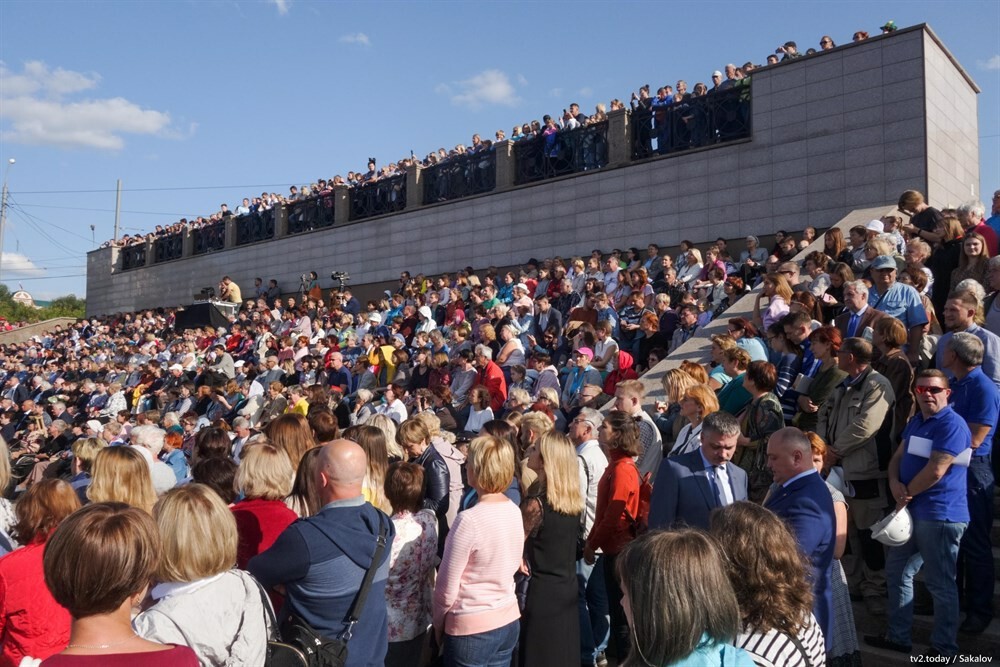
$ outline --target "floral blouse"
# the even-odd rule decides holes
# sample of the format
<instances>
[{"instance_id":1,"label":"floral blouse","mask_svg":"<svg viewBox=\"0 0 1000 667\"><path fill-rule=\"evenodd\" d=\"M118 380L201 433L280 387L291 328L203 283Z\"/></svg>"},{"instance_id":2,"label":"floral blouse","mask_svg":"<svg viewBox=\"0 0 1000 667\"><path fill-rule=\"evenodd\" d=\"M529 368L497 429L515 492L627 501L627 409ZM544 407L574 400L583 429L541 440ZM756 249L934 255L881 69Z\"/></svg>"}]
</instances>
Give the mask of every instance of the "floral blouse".
<instances>
[{"instance_id":1,"label":"floral blouse","mask_svg":"<svg viewBox=\"0 0 1000 667\"><path fill-rule=\"evenodd\" d=\"M388 642L398 642L410 640L425 632L431 622L434 584L434 571L437 561L437 519L431 510L422 510L415 514L405 511L391 515L396 531L390 555L390 569L385 589L388 620Z\"/></svg>"}]
</instances>

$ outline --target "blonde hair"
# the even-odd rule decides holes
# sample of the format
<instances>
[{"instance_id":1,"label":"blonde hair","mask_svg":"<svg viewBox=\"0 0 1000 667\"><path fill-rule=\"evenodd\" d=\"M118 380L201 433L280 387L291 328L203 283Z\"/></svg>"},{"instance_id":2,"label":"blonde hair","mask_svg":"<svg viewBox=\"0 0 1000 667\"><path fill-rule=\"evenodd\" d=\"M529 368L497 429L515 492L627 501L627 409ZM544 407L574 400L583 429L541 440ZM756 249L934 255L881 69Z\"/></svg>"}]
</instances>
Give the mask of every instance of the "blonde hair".
<instances>
[{"instance_id":1,"label":"blonde hair","mask_svg":"<svg viewBox=\"0 0 1000 667\"><path fill-rule=\"evenodd\" d=\"M701 410L701 417L703 418L707 415L719 411L720 407L715 392L706 385L700 384L696 384L685 391L683 397L693 399L699 406Z\"/></svg>"},{"instance_id":2,"label":"blonde hair","mask_svg":"<svg viewBox=\"0 0 1000 667\"><path fill-rule=\"evenodd\" d=\"M122 502L150 513L157 500L151 477L150 467L142 455L130 447L106 447L98 452L93 464L92 481L87 490L87 498L93 502Z\"/></svg>"},{"instance_id":3,"label":"blonde hair","mask_svg":"<svg viewBox=\"0 0 1000 667\"><path fill-rule=\"evenodd\" d=\"M236 475L235 483L236 489L247 499L282 500L290 493L295 473L287 456L273 444L261 442L251 442L244 448Z\"/></svg>"},{"instance_id":4,"label":"blonde hair","mask_svg":"<svg viewBox=\"0 0 1000 667\"><path fill-rule=\"evenodd\" d=\"M552 419L542 412L534 411L523 414L519 427L522 434L529 430L533 432L539 437L553 430L554 426Z\"/></svg>"},{"instance_id":5,"label":"blonde hair","mask_svg":"<svg viewBox=\"0 0 1000 667\"><path fill-rule=\"evenodd\" d=\"M545 387L539 390L539 399L543 399L547 401L555 407L558 407L560 402L559 396L555 389L551 387Z\"/></svg>"},{"instance_id":6,"label":"blonde hair","mask_svg":"<svg viewBox=\"0 0 1000 667\"><path fill-rule=\"evenodd\" d=\"M696 381L691 374L679 368L672 368L665 372L661 379L663 389L669 403L674 404L678 403L688 388L695 385Z\"/></svg>"},{"instance_id":7,"label":"blonde hair","mask_svg":"<svg viewBox=\"0 0 1000 667\"><path fill-rule=\"evenodd\" d=\"M584 509L584 500L580 486L579 466L576 451L568 437L561 433L550 431L542 436L537 444L543 463L545 475L545 495L553 510L562 514L571 515L578 515Z\"/></svg>"},{"instance_id":8,"label":"blonde hair","mask_svg":"<svg viewBox=\"0 0 1000 667\"><path fill-rule=\"evenodd\" d=\"M156 503L153 513L162 541L162 555L157 574L159 580L165 582L190 582L219 574L232 568L236 562L238 535L235 519L229 508L215 491L202 484L190 483L170 490Z\"/></svg>"},{"instance_id":9,"label":"blonde hair","mask_svg":"<svg viewBox=\"0 0 1000 667\"><path fill-rule=\"evenodd\" d=\"M475 479L474 486L480 494L501 493L507 490L514 478L515 470L515 461L513 448L510 443L501 438L494 436L486 435L476 437L469 445L468 467Z\"/></svg>"},{"instance_id":10,"label":"blonde hair","mask_svg":"<svg viewBox=\"0 0 1000 667\"><path fill-rule=\"evenodd\" d=\"M81 469L88 472L92 469L94 461L97 455L107 444L102 438L82 438L75 441L72 446L72 450L74 458L79 461ZM5 488L4 484L0 488ZM0 466L4 465L0 462ZM0 482L4 481L0 478Z\"/></svg>"},{"instance_id":11,"label":"blonde hair","mask_svg":"<svg viewBox=\"0 0 1000 667\"><path fill-rule=\"evenodd\" d=\"M531 404L531 398L529 393L523 388L518 387L510 390L508 394L508 399L512 400L521 406L527 406Z\"/></svg>"},{"instance_id":12,"label":"blonde hair","mask_svg":"<svg viewBox=\"0 0 1000 667\"><path fill-rule=\"evenodd\" d=\"M375 414L366 421L366 424L377 428L383 432L385 439L386 449L389 457L405 460L407 457L402 448L396 441L396 433L398 429L396 422L386 415L380 414Z\"/></svg>"}]
</instances>

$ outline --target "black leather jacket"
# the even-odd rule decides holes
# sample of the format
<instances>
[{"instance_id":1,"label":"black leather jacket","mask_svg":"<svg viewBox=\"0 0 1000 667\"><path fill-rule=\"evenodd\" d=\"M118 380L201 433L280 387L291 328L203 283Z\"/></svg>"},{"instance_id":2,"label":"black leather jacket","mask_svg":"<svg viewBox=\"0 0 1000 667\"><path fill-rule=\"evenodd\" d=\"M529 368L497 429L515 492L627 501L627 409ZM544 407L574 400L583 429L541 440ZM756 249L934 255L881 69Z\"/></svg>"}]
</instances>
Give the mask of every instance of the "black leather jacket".
<instances>
[{"instance_id":1,"label":"black leather jacket","mask_svg":"<svg viewBox=\"0 0 1000 667\"><path fill-rule=\"evenodd\" d=\"M449 507L450 474L446 463L433 446L428 446L423 453L412 461L422 466L425 474L425 496L422 508L434 511L439 520L445 517Z\"/></svg>"}]
</instances>

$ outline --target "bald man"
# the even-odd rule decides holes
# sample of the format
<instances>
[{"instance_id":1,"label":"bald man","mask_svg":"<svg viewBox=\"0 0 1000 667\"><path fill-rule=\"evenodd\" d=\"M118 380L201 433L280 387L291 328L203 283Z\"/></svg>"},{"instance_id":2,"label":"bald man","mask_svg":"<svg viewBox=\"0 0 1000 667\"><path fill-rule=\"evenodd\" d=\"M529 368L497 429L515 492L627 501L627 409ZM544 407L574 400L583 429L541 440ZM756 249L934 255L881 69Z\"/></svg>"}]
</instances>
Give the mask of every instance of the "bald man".
<instances>
[{"instance_id":1,"label":"bald man","mask_svg":"<svg viewBox=\"0 0 1000 667\"><path fill-rule=\"evenodd\" d=\"M827 650L831 648L833 607L831 585L831 569L835 546L836 521L831 493L813 465L810 439L798 428L786 427L771 435L767 444L767 459L777 488L772 488L764 506L781 517L795 537L803 553L809 558L813 568L814 614L825 634Z\"/></svg>"},{"instance_id":2,"label":"bald man","mask_svg":"<svg viewBox=\"0 0 1000 667\"><path fill-rule=\"evenodd\" d=\"M344 621L378 550L377 569L351 640L347 667L364 667L383 664L387 648L387 619L385 593L394 528L390 518L363 500L362 485L367 469L367 457L363 449L353 441L337 439L322 447L316 461L315 482L323 506L316 515L298 520L286 529L269 549L250 560L247 568L266 588L284 585L286 601L282 617L290 615L303 620L323 636L330 638L338 637L346 627Z\"/></svg>"}]
</instances>

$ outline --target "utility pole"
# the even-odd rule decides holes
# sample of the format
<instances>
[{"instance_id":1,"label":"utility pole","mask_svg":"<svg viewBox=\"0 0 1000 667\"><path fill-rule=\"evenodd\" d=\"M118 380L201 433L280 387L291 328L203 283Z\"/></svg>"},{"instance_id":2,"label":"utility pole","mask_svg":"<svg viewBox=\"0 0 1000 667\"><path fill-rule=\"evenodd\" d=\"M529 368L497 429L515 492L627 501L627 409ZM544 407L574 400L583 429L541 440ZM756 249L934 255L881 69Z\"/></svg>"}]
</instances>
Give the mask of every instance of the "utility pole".
<instances>
[{"instance_id":1,"label":"utility pole","mask_svg":"<svg viewBox=\"0 0 1000 667\"><path fill-rule=\"evenodd\" d=\"M2 278L3 245L8 199L8 190L7 179L10 167L15 163L15 159L11 157L8 161L8 165L4 173L4 177L2 187L2 194L0 194L0 278Z\"/></svg>"},{"instance_id":2,"label":"utility pole","mask_svg":"<svg viewBox=\"0 0 1000 667\"><path fill-rule=\"evenodd\" d=\"M121 188L122 184L121 179L117 179L116 198L115 218L114 227L114 241L117 241L119 236L120 209L121 203Z\"/></svg>"}]
</instances>

